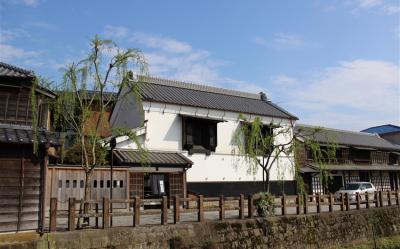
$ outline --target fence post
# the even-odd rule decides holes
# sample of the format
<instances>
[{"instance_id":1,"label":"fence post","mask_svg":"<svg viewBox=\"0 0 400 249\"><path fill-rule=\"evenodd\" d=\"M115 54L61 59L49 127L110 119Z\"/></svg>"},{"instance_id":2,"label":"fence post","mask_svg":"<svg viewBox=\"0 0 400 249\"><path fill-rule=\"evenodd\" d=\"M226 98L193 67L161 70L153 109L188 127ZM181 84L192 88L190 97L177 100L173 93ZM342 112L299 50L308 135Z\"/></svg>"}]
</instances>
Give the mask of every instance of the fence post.
<instances>
[{"instance_id":1,"label":"fence post","mask_svg":"<svg viewBox=\"0 0 400 249\"><path fill-rule=\"evenodd\" d=\"M301 213L301 196L299 193L296 198L296 211L297 215L300 215Z\"/></svg>"},{"instance_id":2,"label":"fence post","mask_svg":"<svg viewBox=\"0 0 400 249\"><path fill-rule=\"evenodd\" d=\"M71 231L75 230L75 198L69 198L68 217L68 230Z\"/></svg>"},{"instance_id":3,"label":"fence post","mask_svg":"<svg viewBox=\"0 0 400 249\"><path fill-rule=\"evenodd\" d=\"M341 211L344 211L344 194L342 193L340 193L340 198L341 202L340 205Z\"/></svg>"},{"instance_id":4,"label":"fence post","mask_svg":"<svg viewBox=\"0 0 400 249\"><path fill-rule=\"evenodd\" d=\"M329 212L333 212L334 203L334 199L332 193L330 193L329 196Z\"/></svg>"},{"instance_id":5,"label":"fence post","mask_svg":"<svg viewBox=\"0 0 400 249\"><path fill-rule=\"evenodd\" d=\"M167 196L163 196L162 199L162 203L161 207L162 205L161 220L161 224L163 225L168 223L168 200Z\"/></svg>"},{"instance_id":6,"label":"fence post","mask_svg":"<svg viewBox=\"0 0 400 249\"><path fill-rule=\"evenodd\" d=\"M197 202L198 210L198 220L199 222L203 222L204 220L204 204L203 206L204 199L203 195L199 195L198 198L198 204Z\"/></svg>"},{"instance_id":7,"label":"fence post","mask_svg":"<svg viewBox=\"0 0 400 249\"><path fill-rule=\"evenodd\" d=\"M225 196L221 195L219 201L219 216L220 220L224 220L225 218L225 210L224 197Z\"/></svg>"},{"instance_id":8,"label":"fence post","mask_svg":"<svg viewBox=\"0 0 400 249\"><path fill-rule=\"evenodd\" d=\"M359 210L360 209L361 199L360 201L361 197L360 195L357 191L356 196L356 203L357 201L356 205L356 209Z\"/></svg>"},{"instance_id":9,"label":"fence post","mask_svg":"<svg viewBox=\"0 0 400 249\"><path fill-rule=\"evenodd\" d=\"M400 203L400 193L398 189L396 192L396 205L398 205L399 207Z\"/></svg>"},{"instance_id":10,"label":"fence post","mask_svg":"<svg viewBox=\"0 0 400 249\"><path fill-rule=\"evenodd\" d=\"M254 202L253 195L248 195L248 218L253 218L254 206Z\"/></svg>"},{"instance_id":11,"label":"fence post","mask_svg":"<svg viewBox=\"0 0 400 249\"><path fill-rule=\"evenodd\" d=\"M392 201L391 200L392 194L391 190L388 190L387 194L388 202L388 206L391 206L392 205Z\"/></svg>"},{"instance_id":12,"label":"fence post","mask_svg":"<svg viewBox=\"0 0 400 249\"><path fill-rule=\"evenodd\" d=\"M366 208L369 209L370 207L369 198L369 194L367 191L365 194L366 206Z\"/></svg>"},{"instance_id":13,"label":"fence post","mask_svg":"<svg viewBox=\"0 0 400 249\"><path fill-rule=\"evenodd\" d=\"M303 203L304 206L304 214L307 214L308 212L308 195L306 194L304 194L304 200L303 198L304 204Z\"/></svg>"},{"instance_id":14,"label":"fence post","mask_svg":"<svg viewBox=\"0 0 400 249\"><path fill-rule=\"evenodd\" d=\"M281 198L281 209L282 215L286 215L286 197L284 193Z\"/></svg>"},{"instance_id":15,"label":"fence post","mask_svg":"<svg viewBox=\"0 0 400 249\"><path fill-rule=\"evenodd\" d=\"M107 197L103 197L103 216L102 214L103 222L103 229L106 228L108 228L110 225L109 213L110 205L110 199Z\"/></svg>"},{"instance_id":16,"label":"fence post","mask_svg":"<svg viewBox=\"0 0 400 249\"><path fill-rule=\"evenodd\" d=\"M95 211L96 215L95 220L95 227L98 228L99 226L99 216L98 218L99 210L99 203L95 203Z\"/></svg>"},{"instance_id":17,"label":"fence post","mask_svg":"<svg viewBox=\"0 0 400 249\"><path fill-rule=\"evenodd\" d=\"M379 191L379 199L380 207L383 207L384 203L383 202L383 196L382 191Z\"/></svg>"},{"instance_id":18,"label":"fence post","mask_svg":"<svg viewBox=\"0 0 400 249\"><path fill-rule=\"evenodd\" d=\"M175 196L174 199L174 224L176 224L180 222L180 201L179 196Z\"/></svg>"},{"instance_id":19,"label":"fence post","mask_svg":"<svg viewBox=\"0 0 400 249\"><path fill-rule=\"evenodd\" d=\"M135 196L134 209L133 226L135 227L140 225L140 208L141 204L140 201L141 201L139 196Z\"/></svg>"},{"instance_id":20,"label":"fence post","mask_svg":"<svg viewBox=\"0 0 400 249\"><path fill-rule=\"evenodd\" d=\"M321 211L321 197L320 193L317 193L316 197L317 207L317 213L320 213Z\"/></svg>"},{"instance_id":21,"label":"fence post","mask_svg":"<svg viewBox=\"0 0 400 249\"><path fill-rule=\"evenodd\" d=\"M239 205L239 219L244 219L244 195L242 194L240 194Z\"/></svg>"},{"instance_id":22,"label":"fence post","mask_svg":"<svg viewBox=\"0 0 400 249\"><path fill-rule=\"evenodd\" d=\"M377 191L374 192L375 206L378 207L379 207L379 192Z\"/></svg>"},{"instance_id":23,"label":"fence post","mask_svg":"<svg viewBox=\"0 0 400 249\"><path fill-rule=\"evenodd\" d=\"M345 200L346 207L346 211L349 211L350 209L350 201L349 194L347 193L345 193L345 197L346 201Z\"/></svg>"},{"instance_id":24,"label":"fence post","mask_svg":"<svg viewBox=\"0 0 400 249\"><path fill-rule=\"evenodd\" d=\"M49 229L51 233L52 232L56 231L56 227L57 211L57 198L51 198L50 201L50 225Z\"/></svg>"}]
</instances>

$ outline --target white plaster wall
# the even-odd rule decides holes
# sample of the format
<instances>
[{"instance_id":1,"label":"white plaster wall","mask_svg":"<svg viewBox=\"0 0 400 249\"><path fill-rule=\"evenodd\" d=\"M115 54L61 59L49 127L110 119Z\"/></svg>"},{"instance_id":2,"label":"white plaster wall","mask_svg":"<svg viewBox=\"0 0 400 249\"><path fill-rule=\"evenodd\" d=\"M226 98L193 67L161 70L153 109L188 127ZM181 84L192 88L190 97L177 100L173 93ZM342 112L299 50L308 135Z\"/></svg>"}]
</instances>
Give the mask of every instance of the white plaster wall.
<instances>
[{"instance_id":1,"label":"white plaster wall","mask_svg":"<svg viewBox=\"0 0 400 249\"><path fill-rule=\"evenodd\" d=\"M233 145L232 138L236 130L240 124L238 120L239 113L227 112L202 108L198 108L156 103L143 102L144 114L144 118L146 121L146 133L141 137L145 147L150 150L174 151L182 153L194 162L192 168L187 171L187 181L243 181L262 180L262 171L260 167L255 174L248 173L247 170L251 163L246 161L243 156L239 156L237 148ZM205 118L210 118L221 119L225 121L218 123L217 130L218 140L216 152L212 152L210 156L200 154L188 155L187 151L182 151L182 126L180 114L185 115L192 115ZM291 158L281 157L272 167L270 174L270 180L294 180L294 172ZM289 125L289 120L275 119L264 117L262 119L264 123L268 124L272 121L283 126ZM123 141L118 144L118 148L136 148L134 144L128 141ZM290 141L291 134L279 137L278 142ZM256 117L248 115L247 118L251 120Z\"/></svg>"}]
</instances>

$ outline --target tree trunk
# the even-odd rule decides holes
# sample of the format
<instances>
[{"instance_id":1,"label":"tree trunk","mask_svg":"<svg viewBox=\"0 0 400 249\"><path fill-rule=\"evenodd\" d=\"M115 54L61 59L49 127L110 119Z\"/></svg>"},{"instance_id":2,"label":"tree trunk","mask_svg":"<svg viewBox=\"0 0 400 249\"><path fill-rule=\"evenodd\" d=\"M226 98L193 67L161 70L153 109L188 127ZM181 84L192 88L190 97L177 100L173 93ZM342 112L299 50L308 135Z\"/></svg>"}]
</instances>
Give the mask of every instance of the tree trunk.
<instances>
[{"instance_id":1,"label":"tree trunk","mask_svg":"<svg viewBox=\"0 0 400 249\"><path fill-rule=\"evenodd\" d=\"M92 170L88 170L90 171L85 171L85 188L84 197L84 201L87 201L91 199L91 182ZM82 213L86 214L89 213L89 205L91 204L85 203L82 208L82 206L79 208L85 212ZM83 223L89 224L89 219L90 218L86 217L83 219Z\"/></svg>"},{"instance_id":2,"label":"tree trunk","mask_svg":"<svg viewBox=\"0 0 400 249\"><path fill-rule=\"evenodd\" d=\"M269 171L267 170L265 170L265 177L266 175L265 180L265 182L267 186L266 191L267 192L269 193L270 191L270 180Z\"/></svg>"}]
</instances>

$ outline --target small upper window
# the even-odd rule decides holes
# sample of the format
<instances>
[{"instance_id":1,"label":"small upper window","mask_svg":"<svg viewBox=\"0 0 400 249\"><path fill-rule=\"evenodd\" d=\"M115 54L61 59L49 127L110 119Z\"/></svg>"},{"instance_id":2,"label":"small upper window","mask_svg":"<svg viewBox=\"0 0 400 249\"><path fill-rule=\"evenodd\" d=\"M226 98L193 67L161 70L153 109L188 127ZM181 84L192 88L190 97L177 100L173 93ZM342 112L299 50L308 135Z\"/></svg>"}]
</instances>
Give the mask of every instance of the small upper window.
<instances>
[{"instance_id":1,"label":"small upper window","mask_svg":"<svg viewBox=\"0 0 400 249\"><path fill-rule=\"evenodd\" d=\"M73 180L73 188L77 188L77 180Z\"/></svg>"},{"instance_id":2,"label":"small upper window","mask_svg":"<svg viewBox=\"0 0 400 249\"><path fill-rule=\"evenodd\" d=\"M104 180L100 180L100 188L104 188Z\"/></svg>"},{"instance_id":3,"label":"small upper window","mask_svg":"<svg viewBox=\"0 0 400 249\"><path fill-rule=\"evenodd\" d=\"M58 183L58 188L62 188L62 180L59 180Z\"/></svg>"},{"instance_id":4,"label":"small upper window","mask_svg":"<svg viewBox=\"0 0 400 249\"><path fill-rule=\"evenodd\" d=\"M84 188L84 180L80 180L80 188Z\"/></svg>"},{"instance_id":5,"label":"small upper window","mask_svg":"<svg viewBox=\"0 0 400 249\"><path fill-rule=\"evenodd\" d=\"M93 188L97 188L97 180L94 180L93 183Z\"/></svg>"},{"instance_id":6,"label":"small upper window","mask_svg":"<svg viewBox=\"0 0 400 249\"><path fill-rule=\"evenodd\" d=\"M70 186L70 180L66 180L66 188L69 188Z\"/></svg>"},{"instance_id":7,"label":"small upper window","mask_svg":"<svg viewBox=\"0 0 400 249\"><path fill-rule=\"evenodd\" d=\"M111 186L111 181L109 180L107 180L107 188L110 188Z\"/></svg>"},{"instance_id":8,"label":"small upper window","mask_svg":"<svg viewBox=\"0 0 400 249\"><path fill-rule=\"evenodd\" d=\"M123 180L120 180L120 188L123 188Z\"/></svg>"}]
</instances>

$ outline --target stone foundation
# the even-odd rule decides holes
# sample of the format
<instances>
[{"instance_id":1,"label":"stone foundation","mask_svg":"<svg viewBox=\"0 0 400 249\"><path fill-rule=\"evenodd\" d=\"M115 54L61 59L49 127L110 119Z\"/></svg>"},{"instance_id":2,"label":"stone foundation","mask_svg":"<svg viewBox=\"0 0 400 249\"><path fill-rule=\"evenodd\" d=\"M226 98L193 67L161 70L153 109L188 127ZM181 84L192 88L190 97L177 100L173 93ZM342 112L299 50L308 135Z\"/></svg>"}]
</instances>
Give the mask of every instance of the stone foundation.
<instances>
[{"instance_id":1,"label":"stone foundation","mask_svg":"<svg viewBox=\"0 0 400 249\"><path fill-rule=\"evenodd\" d=\"M22 241L18 242L9 235L0 237L0 249L20 249L25 248L50 249L119 249L148 248L152 249L169 248L191 248L195 249L234 248L241 249L252 248L334 248L355 240L372 239L374 235L379 236L387 236L400 233L400 210L399 206L393 206L366 210L342 212L280 217L273 217L265 219L254 219L207 222L147 227L129 228L114 228L102 230L83 230L71 232L59 232L33 237L28 241Z\"/></svg>"}]
</instances>

